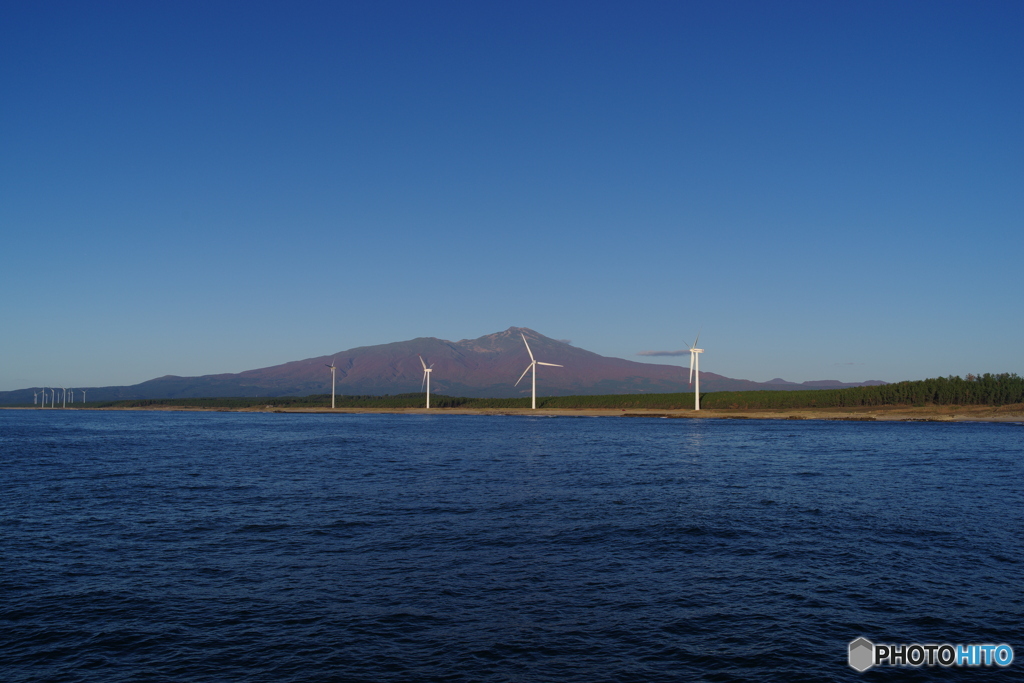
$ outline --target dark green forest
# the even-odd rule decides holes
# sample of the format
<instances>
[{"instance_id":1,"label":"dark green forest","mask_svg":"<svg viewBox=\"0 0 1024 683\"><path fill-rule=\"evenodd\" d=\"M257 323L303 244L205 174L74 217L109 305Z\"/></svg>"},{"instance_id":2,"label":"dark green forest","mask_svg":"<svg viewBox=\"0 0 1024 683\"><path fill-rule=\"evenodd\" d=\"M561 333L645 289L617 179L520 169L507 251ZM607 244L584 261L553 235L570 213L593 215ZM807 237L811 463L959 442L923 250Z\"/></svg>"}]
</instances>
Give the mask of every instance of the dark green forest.
<instances>
[{"instance_id":1,"label":"dark green forest","mask_svg":"<svg viewBox=\"0 0 1024 683\"><path fill-rule=\"evenodd\" d=\"M1012 373L994 374L987 373L979 376L972 375L962 378L958 376L901 382L886 385L840 389L791 392L777 391L727 392L702 395L702 407L715 408L813 408L947 405L980 405L997 406L1024 403L1024 378Z\"/></svg>"},{"instance_id":2,"label":"dark green forest","mask_svg":"<svg viewBox=\"0 0 1024 683\"><path fill-rule=\"evenodd\" d=\"M833 408L886 406L979 405L997 406L1024 403L1024 378L1012 373L947 377L903 382L877 386L805 391L771 391L717 392L701 395L702 408L714 409ZM89 403L82 407L187 407L211 409L263 408L268 409L324 408L330 406L330 394L303 397L245 398L148 399ZM538 408L562 409L684 409L693 407L693 393L647 394L549 397L538 398ZM381 396L337 396L337 408L423 408L424 396L419 393ZM431 398L432 408L494 409L529 408L530 398L495 399L452 397L434 394Z\"/></svg>"}]
</instances>

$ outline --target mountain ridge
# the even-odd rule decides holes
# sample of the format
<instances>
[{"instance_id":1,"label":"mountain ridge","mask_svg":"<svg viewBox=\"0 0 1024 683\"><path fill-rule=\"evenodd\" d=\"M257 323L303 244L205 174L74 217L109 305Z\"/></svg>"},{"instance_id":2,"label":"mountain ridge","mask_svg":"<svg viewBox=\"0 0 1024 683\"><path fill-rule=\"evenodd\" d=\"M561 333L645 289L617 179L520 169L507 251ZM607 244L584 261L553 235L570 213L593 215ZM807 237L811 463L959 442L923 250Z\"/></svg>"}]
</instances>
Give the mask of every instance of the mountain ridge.
<instances>
[{"instance_id":1,"label":"mountain ridge","mask_svg":"<svg viewBox=\"0 0 1024 683\"><path fill-rule=\"evenodd\" d=\"M333 362L337 368L337 394L378 395L421 391L422 371L418 356L433 365L431 392L453 396L502 398L529 395L528 381L512 386L530 362L522 337L526 336L537 360L565 366L561 368L541 367L538 371L538 395L669 393L691 391L688 367L646 363L604 356L543 335L526 327L511 327L503 331L457 342L431 337L354 348L329 354L236 373L223 373L191 377L166 375L129 386L89 387L88 401L157 398L247 397L321 394L331 392L330 372L325 366ZM878 380L851 384L828 380L797 384L776 378L769 383L761 383L700 371L702 392L771 389L797 390L886 384ZM37 387L0 393L0 404L30 404Z\"/></svg>"}]
</instances>

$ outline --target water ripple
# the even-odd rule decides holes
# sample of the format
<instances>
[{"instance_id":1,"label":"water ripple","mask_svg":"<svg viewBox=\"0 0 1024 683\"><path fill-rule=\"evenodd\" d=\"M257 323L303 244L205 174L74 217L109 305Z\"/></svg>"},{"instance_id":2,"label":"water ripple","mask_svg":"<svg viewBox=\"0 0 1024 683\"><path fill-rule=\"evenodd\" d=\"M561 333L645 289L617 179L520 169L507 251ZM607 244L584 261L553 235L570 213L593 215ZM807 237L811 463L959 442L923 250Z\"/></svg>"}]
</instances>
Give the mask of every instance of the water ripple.
<instances>
[{"instance_id":1,"label":"water ripple","mask_svg":"<svg viewBox=\"0 0 1024 683\"><path fill-rule=\"evenodd\" d=\"M1024 564L1019 541L1024 506L1019 431L992 425L651 420L564 420L500 417L299 415L0 411L0 501L0 648L4 681L762 681L868 681L845 664L847 642L861 636L884 642L1008 642L1024 653ZM1006 670L900 670L900 680L1013 680L1017 664Z\"/></svg>"}]
</instances>

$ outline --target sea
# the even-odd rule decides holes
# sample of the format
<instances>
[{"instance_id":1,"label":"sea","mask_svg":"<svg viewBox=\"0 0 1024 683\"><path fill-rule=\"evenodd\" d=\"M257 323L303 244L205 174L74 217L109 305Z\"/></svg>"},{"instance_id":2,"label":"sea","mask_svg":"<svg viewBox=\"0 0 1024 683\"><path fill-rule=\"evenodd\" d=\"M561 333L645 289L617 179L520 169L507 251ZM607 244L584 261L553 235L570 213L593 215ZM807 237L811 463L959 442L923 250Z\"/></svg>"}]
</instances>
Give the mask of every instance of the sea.
<instances>
[{"instance_id":1,"label":"sea","mask_svg":"<svg viewBox=\"0 0 1024 683\"><path fill-rule=\"evenodd\" d=\"M14 682L243 681L464 682L861 681L1024 681L1024 428L1021 424L571 417L48 410L4 410L0 412L0 681ZM1004 644L1017 656L1006 666L873 666L862 673L849 665L849 644L859 638L877 644Z\"/></svg>"}]
</instances>

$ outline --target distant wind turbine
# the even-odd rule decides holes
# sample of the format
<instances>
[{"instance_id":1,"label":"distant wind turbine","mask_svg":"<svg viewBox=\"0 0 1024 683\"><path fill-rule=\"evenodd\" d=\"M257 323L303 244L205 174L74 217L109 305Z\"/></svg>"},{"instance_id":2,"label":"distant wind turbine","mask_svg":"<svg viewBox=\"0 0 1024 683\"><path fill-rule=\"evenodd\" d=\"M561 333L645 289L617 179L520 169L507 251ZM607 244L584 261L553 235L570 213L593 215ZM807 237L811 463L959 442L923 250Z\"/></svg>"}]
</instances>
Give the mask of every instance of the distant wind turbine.
<instances>
[{"instance_id":1,"label":"distant wind turbine","mask_svg":"<svg viewBox=\"0 0 1024 683\"><path fill-rule=\"evenodd\" d=\"M528 372L533 371L532 378L532 409L536 409L536 366L541 365L555 367L563 367L565 366L537 361L534 357L526 339L524 334L520 333L532 361L517 381L514 386L517 386L518 384Z\"/></svg>"},{"instance_id":2,"label":"distant wind turbine","mask_svg":"<svg viewBox=\"0 0 1024 683\"><path fill-rule=\"evenodd\" d=\"M419 356L424 372L423 379L421 382L421 391L425 383L426 389L426 409L430 409L430 374L432 371L433 363L429 367L421 356Z\"/></svg>"},{"instance_id":3,"label":"distant wind turbine","mask_svg":"<svg viewBox=\"0 0 1024 683\"><path fill-rule=\"evenodd\" d=\"M38 403L38 392L33 392L34 398L34 405L37 405Z\"/></svg>"},{"instance_id":4,"label":"distant wind turbine","mask_svg":"<svg viewBox=\"0 0 1024 683\"><path fill-rule=\"evenodd\" d=\"M86 400L86 389L83 389L81 390L82 394L82 403L84 404Z\"/></svg>"},{"instance_id":5,"label":"distant wind turbine","mask_svg":"<svg viewBox=\"0 0 1024 683\"><path fill-rule=\"evenodd\" d=\"M332 363L328 365L324 364L331 369L332 375L332 409L335 409L335 383L336 371L335 360L336 359L332 358Z\"/></svg>"},{"instance_id":6,"label":"distant wind turbine","mask_svg":"<svg viewBox=\"0 0 1024 683\"><path fill-rule=\"evenodd\" d=\"M66 406L67 392L66 388L62 388L62 409L66 409Z\"/></svg>"},{"instance_id":7,"label":"distant wind turbine","mask_svg":"<svg viewBox=\"0 0 1024 683\"><path fill-rule=\"evenodd\" d=\"M695 410L700 411L699 369L699 354L705 351L696 347L699 340L699 331L697 337L694 343L690 348L691 361L690 364L690 384L694 384L694 379L696 379L695 392Z\"/></svg>"}]
</instances>

